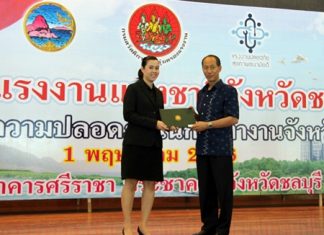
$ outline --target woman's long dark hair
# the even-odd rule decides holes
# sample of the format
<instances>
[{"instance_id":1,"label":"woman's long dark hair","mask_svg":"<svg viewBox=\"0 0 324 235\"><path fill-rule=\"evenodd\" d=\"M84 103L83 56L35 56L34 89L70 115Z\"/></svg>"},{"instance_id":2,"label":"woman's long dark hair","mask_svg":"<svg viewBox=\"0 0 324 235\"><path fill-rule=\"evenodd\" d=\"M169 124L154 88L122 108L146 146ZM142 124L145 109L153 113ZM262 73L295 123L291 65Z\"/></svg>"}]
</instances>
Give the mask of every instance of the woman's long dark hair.
<instances>
[{"instance_id":1,"label":"woman's long dark hair","mask_svg":"<svg viewBox=\"0 0 324 235\"><path fill-rule=\"evenodd\" d=\"M148 61L151 60L158 60L157 57L153 56L147 56L143 58L141 63L141 67L144 68L145 68L145 65L146 67ZM143 80L143 71L142 73L141 69L139 69L138 74L138 79Z\"/></svg>"}]
</instances>

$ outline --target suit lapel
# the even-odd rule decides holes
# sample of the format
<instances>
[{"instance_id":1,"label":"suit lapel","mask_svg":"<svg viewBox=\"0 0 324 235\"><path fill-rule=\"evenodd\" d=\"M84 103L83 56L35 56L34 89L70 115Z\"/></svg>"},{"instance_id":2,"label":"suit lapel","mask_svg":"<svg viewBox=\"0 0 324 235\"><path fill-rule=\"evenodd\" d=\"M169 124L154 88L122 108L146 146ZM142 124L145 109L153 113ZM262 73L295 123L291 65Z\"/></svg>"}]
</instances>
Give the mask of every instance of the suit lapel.
<instances>
[{"instance_id":1,"label":"suit lapel","mask_svg":"<svg viewBox=\"0 0 324 235\"><path fill-rule=\"evenodd\" d=\"M147 86L144 81L140 80L141 87L141 91L142 90L144 94L147 98L152 104L155 109L157 105L157 102L156 101L152 99L151 95L148 93L150 92Z\"/></svg>"}]
</instances>

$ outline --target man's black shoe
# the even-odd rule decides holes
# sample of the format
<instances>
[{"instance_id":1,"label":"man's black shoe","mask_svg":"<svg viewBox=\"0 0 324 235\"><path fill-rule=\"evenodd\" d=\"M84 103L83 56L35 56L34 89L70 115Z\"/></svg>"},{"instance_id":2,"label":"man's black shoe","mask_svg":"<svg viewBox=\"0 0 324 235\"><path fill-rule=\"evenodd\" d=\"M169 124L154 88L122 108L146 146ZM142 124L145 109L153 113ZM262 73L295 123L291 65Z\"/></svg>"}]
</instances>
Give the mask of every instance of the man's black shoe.
<instances>
[{"instance_id":1,"label":"man's black shoe","mask_svg":"<svg viewBox=\"0 0 324 235\"><path fill-rule=\"evenodd\" d=\"M215 235L218 233L214 232L213 232L202 230L200 232L192 234L195 235Z\"/></svg>"}]
</instances>

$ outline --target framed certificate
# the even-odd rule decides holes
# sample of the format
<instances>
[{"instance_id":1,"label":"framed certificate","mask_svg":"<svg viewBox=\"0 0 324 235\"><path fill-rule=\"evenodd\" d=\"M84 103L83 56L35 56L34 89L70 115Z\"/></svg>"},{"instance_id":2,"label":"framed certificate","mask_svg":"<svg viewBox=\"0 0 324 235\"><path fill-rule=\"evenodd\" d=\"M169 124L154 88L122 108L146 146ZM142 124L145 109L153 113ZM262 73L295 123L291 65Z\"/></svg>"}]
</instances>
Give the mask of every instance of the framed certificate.
<instances>
[{"instance_id":1,"label":"framed certificate","mask_svg":"<svg viewBox=\"0 0 324 235\"><path fill-rule=\"evenodd\" d=\"M181 127L188 127L188 126L193 124L196 122L195 118L195 114L193 110L188 108L175 108L173 109L160 109L160 115L163 122L170 127L170 126Z\"/></svg>"}]
</instances>

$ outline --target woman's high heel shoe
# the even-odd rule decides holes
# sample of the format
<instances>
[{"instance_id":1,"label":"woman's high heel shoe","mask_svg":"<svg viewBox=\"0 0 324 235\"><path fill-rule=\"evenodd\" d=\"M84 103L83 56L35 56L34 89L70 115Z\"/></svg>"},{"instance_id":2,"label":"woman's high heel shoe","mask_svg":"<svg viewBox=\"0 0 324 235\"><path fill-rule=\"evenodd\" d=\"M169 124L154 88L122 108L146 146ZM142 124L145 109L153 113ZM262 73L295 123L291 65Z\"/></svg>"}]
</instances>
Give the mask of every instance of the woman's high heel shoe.
<instances>
[{"instance_id":1,"label":"woman's high heel shoe","mask_svg":"<svg viewBox=\"0 0 324 235\"><path fill-rule=\"evenodd\" d=\"M143 234L139 227L138 225L137 230L138 234L140 235L144 235L144 232Z\"/></svg>"}]
</instances>

